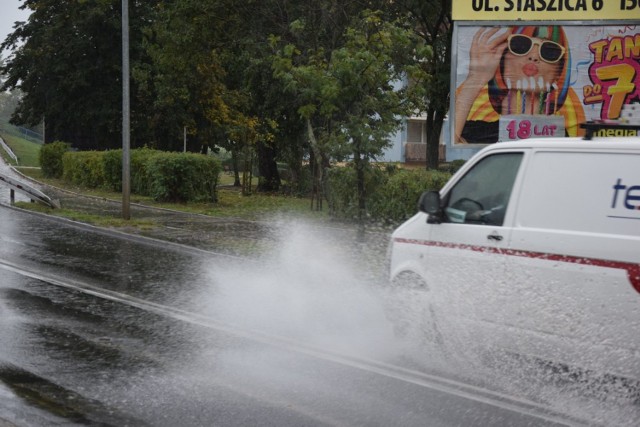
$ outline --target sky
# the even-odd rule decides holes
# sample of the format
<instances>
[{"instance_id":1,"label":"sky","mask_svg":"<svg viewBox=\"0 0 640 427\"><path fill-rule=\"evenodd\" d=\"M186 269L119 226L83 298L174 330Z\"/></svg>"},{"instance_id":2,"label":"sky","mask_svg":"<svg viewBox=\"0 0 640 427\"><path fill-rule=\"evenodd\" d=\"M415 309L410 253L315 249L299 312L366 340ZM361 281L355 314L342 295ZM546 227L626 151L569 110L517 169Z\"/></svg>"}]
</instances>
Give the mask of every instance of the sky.
<instances>
[{"instance_id":1,"label":"sky","mask_svg":"<svg viewBox=\"0 0 640 427\"><path fill-rule=\"evenodd\" d=\"M23 2L22 0L0 0L0 42L4 41L8 34L13 33L13 25L15 21L26 21L29 15L29 11L19 9Z\"/></svg>"}]
</instances>

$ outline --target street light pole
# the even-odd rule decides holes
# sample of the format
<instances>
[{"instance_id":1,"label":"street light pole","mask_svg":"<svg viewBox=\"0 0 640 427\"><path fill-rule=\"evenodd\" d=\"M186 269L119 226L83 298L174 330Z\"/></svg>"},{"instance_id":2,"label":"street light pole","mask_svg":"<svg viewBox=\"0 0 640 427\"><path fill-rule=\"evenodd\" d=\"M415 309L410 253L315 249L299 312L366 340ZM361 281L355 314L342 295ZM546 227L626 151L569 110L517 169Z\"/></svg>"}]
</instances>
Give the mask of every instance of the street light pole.
<instances>
[{"instance_id":1,"label":"street light pole","mask_svg":"<svg viewBox=\"0 0 640 427\"><path fill-rule=\"evenodd\" d=\"M129 49L129 13L128 0L122 0L122 96L122 145L123 149L122 166L122 211L123 219L130 220L130 94Z\"/></svg>"}]
</instances>

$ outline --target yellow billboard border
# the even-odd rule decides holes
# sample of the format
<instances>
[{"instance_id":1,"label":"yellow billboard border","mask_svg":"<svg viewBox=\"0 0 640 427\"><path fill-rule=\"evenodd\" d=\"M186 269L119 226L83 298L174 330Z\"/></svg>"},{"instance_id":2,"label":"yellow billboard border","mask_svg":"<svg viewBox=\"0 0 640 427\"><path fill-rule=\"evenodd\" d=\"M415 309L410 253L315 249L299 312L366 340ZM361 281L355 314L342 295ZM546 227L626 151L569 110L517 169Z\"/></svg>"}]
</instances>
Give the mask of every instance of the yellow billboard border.
<instances>
[{"instance_id":1,"label":"yellow billboard border","mask_svg":"<svg viewBox=\"0 0 640 427\"><path fill-rule=\"evenodd\" d=\"M640 0L452 0L452 20L457 21L569 21L602 20L612 21L640 19Z\"/></svg>"}]
</instances>

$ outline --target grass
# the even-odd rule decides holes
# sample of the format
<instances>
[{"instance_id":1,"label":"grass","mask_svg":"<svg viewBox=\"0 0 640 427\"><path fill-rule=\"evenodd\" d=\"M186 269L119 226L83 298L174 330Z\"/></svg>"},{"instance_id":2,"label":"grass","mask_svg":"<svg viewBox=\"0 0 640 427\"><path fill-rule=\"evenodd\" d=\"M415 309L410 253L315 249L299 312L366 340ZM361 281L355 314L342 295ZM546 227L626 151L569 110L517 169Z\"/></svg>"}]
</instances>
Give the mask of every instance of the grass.
<instances>
[{"instance_id":1,"label":"grass","mask_svg":"<svg viewBox=\"0 0 640 427\"><path fill-rule=\"evenodd\" d=\"M20 208L61 217L76 221L95 225L101 227L114 228L135 227L141 229L149 229L154 227L155 225L152 221L131 219L132 220L125 220L121 218L105 215L99 215L89 214L68 209L53 209L38 203L23 202L17 201L15 206Z\"/></svg>"},{"instance_id":2,"label":"grass","mask_svg":"<svg viewBox=\"0 0 640 427\"><path fill-rule=\"evenodd\" d=\"M149 206L171 209L190 213L221 217L230 217L257 220L279 215L294 215L308 219L324 221L328 219L327 211L318 211L312 210L309 198L302 198L276 194L255 193L249 196L244 196L238 187L233 187L233 175L222 173L220 177L220 186L218 192L218 201L214 203L192 203L182 204L157 202L149 197L132 194L130 198L131 202ZM17 168L20 172L38 181L56 187L79 193L117 201L122 201L122 194L104 189L88 188L76 186L60 179L52 179L43 177L39 168L38 156L41 145L13 135L2 133L0 135L16 154L21 162ZM15 203L24 208L36 210L43 208L48 213L97 225L118 227L126 225L132 225L140 227L152 226L152 224L136 224L115 218L106 216L89 215L62 209L53 211L36 204L27 203L21 204ZM256 185L258 181L255 177L251 184Z\"/></svg>"},{"instance_id":3,"label":"grass","mask_svg":"<svg viewBox=\"0 0 640 427\"><path fill-rule=\"evenodd\" d=\"M263 219L267 216L291 214L309 219L324 220L329 218L325 211L318 212L311 209L311 204L309 198L300 198L277 194L269 194L255 193L249 196L243 196L239 188L226 186L218 189L218 203L168 203L156 202L150 197L133 194L129 197L131 202L153 207L163 208L197 214L220 217L232 217L253 220ZM122 200L122 193L97 188L89 188L72 185L60 179L43 178L40 169L16 167L20 172L38 181L56 187L82 194L118 201Z\"/></svg>"},{"instance_id":4,"label":"grass","mask_svg":"<svg viewBox=\"0 0 640 427\"><path fill-rule=\"evenodd\" d=\"M6 132L2 132L0 136L11 149L18 158L19 165L29 167L39 167L39 162L38 158L41 144L35 143L21 137L10 134ZM15 162L8 156L4 150L0 150L4 159L10 164L15 164Z\"/></svg>"}]
</instances>

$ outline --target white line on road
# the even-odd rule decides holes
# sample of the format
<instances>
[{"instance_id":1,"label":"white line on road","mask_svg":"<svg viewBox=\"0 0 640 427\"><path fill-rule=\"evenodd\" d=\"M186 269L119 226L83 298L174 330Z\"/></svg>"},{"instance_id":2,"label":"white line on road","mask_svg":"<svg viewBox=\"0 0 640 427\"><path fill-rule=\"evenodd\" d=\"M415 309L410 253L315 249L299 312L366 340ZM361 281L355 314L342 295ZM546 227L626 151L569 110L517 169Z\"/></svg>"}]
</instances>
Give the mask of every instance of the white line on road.
<instances>
[{"instance_id":1,"label":"white line on road","mask_svg":"<svg viewBox=\"0 0 640 427\"><path fill-rule=\"evenodd\" d=\"M534 402L516 398L476 386L454 380L377 361L331 352L282 337L234 327L209 317L149 301L89 284L48 274L34 272L14 263L0 259L0 268L57 286L77 291L103 299L116 302L168 317L177 320L204 327L265 344L362 370L477 402L486 404L516 413L529 415L550 422L569 425L590 425L587 421L559 413Z\"/></svg>"}]
</instances>

